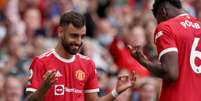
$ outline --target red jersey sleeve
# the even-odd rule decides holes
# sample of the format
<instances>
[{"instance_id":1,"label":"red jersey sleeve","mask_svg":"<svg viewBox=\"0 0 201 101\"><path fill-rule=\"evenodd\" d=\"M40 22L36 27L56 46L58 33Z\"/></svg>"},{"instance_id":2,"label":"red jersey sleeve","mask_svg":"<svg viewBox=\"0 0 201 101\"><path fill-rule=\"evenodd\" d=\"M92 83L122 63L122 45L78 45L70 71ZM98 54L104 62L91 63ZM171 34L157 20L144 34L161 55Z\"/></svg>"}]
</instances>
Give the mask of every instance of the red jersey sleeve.
<instances>
[{"instance_id":1,"label":"red jersey sleeve","mask_svg":"<svg viewBox=\"0 0 201 101\"><path fill-rule=\"evenodd\" d=\"M84 84L86 84L84 89L84 93L92 93L99 92L98 82L96 72L95 65L93 61L90 61L90 67L93 67L89 69L91 69L91 74L90 72L89 77L86 83Z\"/></svg>"},{"instance_id":2,"label":"red jersey sleeve","mask_svg":"<svg viewBox=\"0 0 201 101\"><path fill-rule=\"evenodd\" d=\"M176 39L175 41L176 37L175 35L172 31L171 29L168 25L164 25L160 24L159 25L156 30L155 32L154 39L155 45L156 45L159 56L160 57L158 57L160 61L161 56L169 52L175 51L176 53L178 50L176 44Z\"/></svg>"},{"instance_id":3,"label":"red jersey sleeve","mask_svg":"<svg viewBox=\"0 0 201 101\"><path fill-rule=\"evenodd\" d=\"M43 64L38 58L34 58L29 70L30 74L28 83L26 89L26 91L35 92L40 86L42 81L42 77L45 72L45 69Z\"/></svg>"}]
</instances>

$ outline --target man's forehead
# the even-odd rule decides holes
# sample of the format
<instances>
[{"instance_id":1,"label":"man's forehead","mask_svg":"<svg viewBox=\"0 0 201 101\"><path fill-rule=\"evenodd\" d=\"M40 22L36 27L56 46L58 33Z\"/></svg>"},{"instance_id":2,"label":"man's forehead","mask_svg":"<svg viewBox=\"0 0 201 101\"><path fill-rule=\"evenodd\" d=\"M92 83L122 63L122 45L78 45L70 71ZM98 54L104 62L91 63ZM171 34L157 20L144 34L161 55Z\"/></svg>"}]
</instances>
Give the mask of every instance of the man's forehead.
<instances>
[{"instance_id":1,"label":"man's forehead","mask_svg":"<svg viewBox=\"0 0 201 101\"><path fill-rule=\"evenodd\" d=\"M65 26L67 32L68 31L70 33L84 33L85 35L86 31L86 26L80 27L82 28L77 28L74 26L72 25L74 24L69 24L66 28Z\"/></svg>"}]
</instances>

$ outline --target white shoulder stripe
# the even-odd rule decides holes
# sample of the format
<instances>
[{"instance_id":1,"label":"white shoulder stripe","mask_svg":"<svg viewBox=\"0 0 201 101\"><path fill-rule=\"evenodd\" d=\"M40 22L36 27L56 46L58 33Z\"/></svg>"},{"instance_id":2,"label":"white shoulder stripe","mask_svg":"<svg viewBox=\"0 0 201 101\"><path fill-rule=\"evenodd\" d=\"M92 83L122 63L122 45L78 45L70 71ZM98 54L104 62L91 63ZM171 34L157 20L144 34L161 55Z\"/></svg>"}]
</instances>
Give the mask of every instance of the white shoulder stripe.
<instances>
[{"instance_id":1,"label":"white shoulder stripe","mask_svg":"<svg viewBox=\"0 0 201 101\"><path fill-rule=\"evenodd\" d=\"M40 55L39 54L39 58L41 58L46 57L50 55L54 52L53 49L51 50L46 52Z\"/></svg>"},{"instance_id":2,"label":"white shoulder stripe","mask_svg":"<svg viewBox=\"0 0 201 101\"><path fill-rule=\"evenodd\" d=\"M89 57L78 53L77 55L79 55L79 57L86 60L90 60L90 58Z\"/></svg>"},{"instance_id":3,"label":"white shoulder stripe","mask_svg":"<svg viewBox=\"0 0 201 101\"><path fill-rule=\"evenodd\" d=\"M169 52L178 52L178 49L175 47L170 47L172 48L167 48L160 52L159 55L159 61L163 55Z\"/></svg>"},{"instance_id":4,"label":"white shoulder stripe","mask_svg":"<svg viewBox=\"0 0 201 101\"><path fill-rule=\"evenodd\" d=\"M94 93L99 92L99 88L95 89L84 90L84 93Z\"/></svg>"},{"instance_id":5,"label":"white shoulder stripe","mask_svg":"<svg viewBox=\"0 0 201 101\"><path fill-rule=\"evenodd\" d=\"M33 88L26 88L26 92L29 92L27 91L32 92L36 92L37 89Z\"/></svg>"}]
</instances>

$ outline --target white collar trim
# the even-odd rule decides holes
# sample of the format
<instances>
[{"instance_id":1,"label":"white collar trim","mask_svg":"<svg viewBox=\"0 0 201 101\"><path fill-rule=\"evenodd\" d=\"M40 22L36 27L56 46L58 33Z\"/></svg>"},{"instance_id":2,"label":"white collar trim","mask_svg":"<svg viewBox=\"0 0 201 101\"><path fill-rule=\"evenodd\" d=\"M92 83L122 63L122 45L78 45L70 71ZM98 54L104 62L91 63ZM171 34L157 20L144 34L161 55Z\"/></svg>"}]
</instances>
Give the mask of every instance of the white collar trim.
<instances>
[{"instance_id":1,"label":"white collar trim","mask_svg":"<svg viewBox=\"0 0 201 101\"><path fill-rule=\"evenodd\" d=\"M59 55L55 50L56 49L52 49L54 56L58 59L63 62L70 63L74 61L75 59L75 55L73 55L73 57L69 59L64 58Z\"/></svg>"}]
</instances>

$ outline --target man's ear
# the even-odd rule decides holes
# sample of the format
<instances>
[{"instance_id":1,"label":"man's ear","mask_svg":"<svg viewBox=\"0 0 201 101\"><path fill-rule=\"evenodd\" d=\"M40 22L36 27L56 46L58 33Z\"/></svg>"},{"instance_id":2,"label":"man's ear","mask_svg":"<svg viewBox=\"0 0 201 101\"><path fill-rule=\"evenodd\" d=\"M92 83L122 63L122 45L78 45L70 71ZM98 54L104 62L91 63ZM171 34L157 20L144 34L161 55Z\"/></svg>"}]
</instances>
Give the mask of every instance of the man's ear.
<instances>
[{"instance_id":1,"label":"man's ear","mask_svg":"<svg viewBox=\"0 0 201 101\"><path fill-rule=\"evenodd\" d=\"M58 30L58 37L62 37L63 35L63 29L60 25L57 30Z\"/></svg>"},{"instance_id":2,"label":"man's ear","mask_svg":"<svg viewBox=\"0 0 201 101\"><path fill-rule=\"evenodd\" d=\"M160 9L158 13L159 13L161 19L162 18L164 21L166 19L168 15L166 9L167 8L162 7L164 8L158 8Z\"/></svg>"},{"instance_id":3,"label":"man's ear","mask_svg":"<svg viewBox=\"0 0 201 101\"><path fill-rule=\"evenodd\" d=\"M166 7L162 8L161 12L164 17L167 17L168 16L166 8L164 8Z\"/></svg>"}]
</instances>

